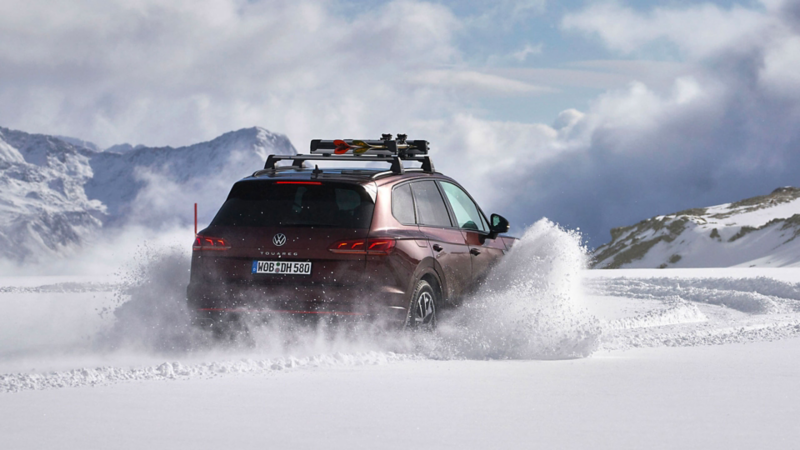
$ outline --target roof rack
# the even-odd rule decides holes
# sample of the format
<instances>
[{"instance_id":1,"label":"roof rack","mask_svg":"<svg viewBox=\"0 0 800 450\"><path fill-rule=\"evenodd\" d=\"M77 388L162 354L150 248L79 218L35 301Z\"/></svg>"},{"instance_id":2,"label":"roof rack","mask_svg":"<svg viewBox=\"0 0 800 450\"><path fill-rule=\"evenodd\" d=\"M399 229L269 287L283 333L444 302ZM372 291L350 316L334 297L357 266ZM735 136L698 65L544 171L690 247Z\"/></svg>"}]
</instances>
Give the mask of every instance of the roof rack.
<instances>
[{"instance_id":1,"label":"roof rack","mask_svg":"<svg viewBox=\"0 0 800 450\"><path fill-rule=\"evenodd\" d=\"M303 163L310 160L329 161L355 161L364 162L369 161L386 162L390 163L392 172L396 174L401 174L405 172L401 161L418 161L422 163L422 171L431 173L435 171L432 161L428 155L429 145L428 141L420 140L408 141L406 134L398 134L394 140L391 134L383 134L380 140L359 140L355 139L333 140L322 140L316 139L311 141L310 155L269 155L265 164L265 170L275 170L277 162L283 160L293 160L293 167L303 167Z\"/></svg>"}]
</instances>

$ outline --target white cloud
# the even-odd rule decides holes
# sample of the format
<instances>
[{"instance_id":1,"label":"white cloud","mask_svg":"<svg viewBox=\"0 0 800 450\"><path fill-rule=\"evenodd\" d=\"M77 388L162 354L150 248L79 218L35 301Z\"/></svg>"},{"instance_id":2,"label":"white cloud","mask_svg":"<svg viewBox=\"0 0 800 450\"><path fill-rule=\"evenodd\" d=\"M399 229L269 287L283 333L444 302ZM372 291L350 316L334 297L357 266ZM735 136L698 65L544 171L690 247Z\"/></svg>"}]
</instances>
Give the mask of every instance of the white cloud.
<instances>
[{"instance_id":1,"label":"white cloud","mask_svg":"<svg viewBox=\"0 0 800 450\"><path fill-rule=\"evenodd\" d=\"M698 70L694 65L672 62L645 60L590 60L570 62L565 68L519 67L506 67L489 69L484 73L489 73L513 80L517 80L536 85L560 88L576 87L606 90L623 88L633 81L638 81L659 88L669 88L677 77L692 75Z\"/></svg>"},{"instance_id":2,"label":"white cloud","mask_svg":"<svg viewBox=\"0 0 800 450\"><path fill-rule=\"evenodd\" d=\"M764 64L760 71L759 76L760 80L769 91L781 96L789 94L795 97L800 97L800 36L789 36L774 46L767 49L764 58Z\"/></svg>"},{"instance_id":3,"label":"white cloud","mask_svg":"<svg viewBox=\"0 0 800 450\"><path fill-rule=\"evenodd\" d=\"M583 32L598 35L609 48L627 54L638 52L648 44L663 39L677 46L683 54L690 58L702 58L736 46L743 50L749 49L758 44L758 38L762 38L774 22L767 12L735 5L728 10L709 3L682 8L657 7L646 13L635 12L632 8L622 6L619 2L612 1L593 5L577 13L569 14L563 18L561 26L566 30Z\"/></svg>"},{"instance_id":4,"label":"white cloud","mask_svg":"<svg viewBox=\"0 0 800 450\"><path fill-rule=\"evenodd\" d=\"M511 57L519 62L524 62L529 55L538 55L542 53L544 44L540 43L535 45L527 44L520 50L511 54Z\"/></svg>"},{"instance_id":5,"label":"white cloud","mask_svg":"<svg viewBox=\"0 0 800 450\"><path fill-rule=\"evenodd\" d=\"M554 92L554 89L544 86L540 86L491 74L472 71L450 70L437 70L421 71L410 76L409 80L415 84L440 87L446 89L458 89L468 93L481 94L509 95L520 94L538 94Z\"/></svg>"},{"instance_id":6,"label":"white cloud","mask_svg":"<svg viewBox=\"0 0 800 450\"><path fill-rule=\"evenodd\" d=\"M224 131L257 124L290 133L295 140L307 140L313 135L351 127L371 129L412 115L370 106L437 93L407 91L406 76L419 70L450 66L460 61L460 53L451 41L461 24L446 7L418 1L395 1L353 17L339 15L330 1L314 0L303 2L250 2L242 0L219 0L163 2L152 0L77 1L66 4L34 0L0 5L0 78L0 124L29 130L80 136L108 145L122 141L177 145L213 137Z\"/></svg>"}]
</instances>

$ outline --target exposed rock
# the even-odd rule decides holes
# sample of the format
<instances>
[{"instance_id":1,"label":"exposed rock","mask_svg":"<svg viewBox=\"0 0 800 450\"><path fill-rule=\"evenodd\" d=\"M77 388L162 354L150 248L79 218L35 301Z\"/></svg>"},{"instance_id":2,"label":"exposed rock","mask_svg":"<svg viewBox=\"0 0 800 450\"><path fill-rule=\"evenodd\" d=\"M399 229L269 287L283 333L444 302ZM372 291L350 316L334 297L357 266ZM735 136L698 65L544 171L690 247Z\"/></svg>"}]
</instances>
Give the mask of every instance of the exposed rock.
<instances>
[{"instance_id":1,"label":"exposed rock","mask_svg":"<svg viewBox=\"0 0 800 450\"><path fill-rule=\"evenodd\" d=\"M767 195L755 197L728 204L704 208L694 208L667 215L650 218L631 226L618 227L611 230L612 241L594 250L593 266L597 268L665 267L698 267L743 265L749 261L756 261L746 265L781 265L800 264L800 243L794 240L800 233L800 189L793 187L782 187ZM770 255L780 255L774 258L766 258ZM792 250L797 245L797 251Z\"/></svg>"}]
</instances>

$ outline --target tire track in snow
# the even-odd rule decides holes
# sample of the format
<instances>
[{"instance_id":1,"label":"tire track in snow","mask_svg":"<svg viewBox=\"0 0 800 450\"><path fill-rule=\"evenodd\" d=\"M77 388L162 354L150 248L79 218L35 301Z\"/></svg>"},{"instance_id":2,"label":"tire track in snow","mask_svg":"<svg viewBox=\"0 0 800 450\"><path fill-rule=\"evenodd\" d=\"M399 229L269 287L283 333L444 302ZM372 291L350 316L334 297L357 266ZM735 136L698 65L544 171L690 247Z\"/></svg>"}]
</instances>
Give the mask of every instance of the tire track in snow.
<instances>
[{"instance_id":1,"label":"tire track in snow","mask_svg":"<svg viewBox=\"0 0 800 450\"><path fill-rule=\"evenodd\" d=\"M602 349L609 350L637 347L717 345L777 340L800 336L800 285L776 280L766 277L737 279L731 278L704 278L690 279L656 278L617 278L586 280L586 288L596 295L654 300L663 303L665 307L649 311L644 314L619 319L605 323ZM729 308L742 314L727 314L720 308Z\"/></svg>"},{"instance_id":2,"label":"tire track in snow","mask_svg":"<svg viewBox=\"0 0 800 450\"><path fill-rule=\"evenodd\" d=\"M764 277L749 279L717 278L684 279L660 278L633 279L620 277L618 278L587 280L586 287L600 295L607 295L634 298L663 300L672 297L679 297L688 301L723 306L751 314L769 314L800 311L800 286Z\"/></svg>"},{"instance_id":3,"label":"tire track in snow","mask_svg":"<svg viewBox=\"0 0 800 450\"><path fill-rule=\"evenodd\" d=\"M604 328L606 330L620 330L664 326L678 324L704 322L708 321L708 317L704 314L693 304L676 296L667 298L669 306L663 309L658 309L649 311L641 315L630 317L625 317L608 322Z\"/></svg>"}]
</instances>

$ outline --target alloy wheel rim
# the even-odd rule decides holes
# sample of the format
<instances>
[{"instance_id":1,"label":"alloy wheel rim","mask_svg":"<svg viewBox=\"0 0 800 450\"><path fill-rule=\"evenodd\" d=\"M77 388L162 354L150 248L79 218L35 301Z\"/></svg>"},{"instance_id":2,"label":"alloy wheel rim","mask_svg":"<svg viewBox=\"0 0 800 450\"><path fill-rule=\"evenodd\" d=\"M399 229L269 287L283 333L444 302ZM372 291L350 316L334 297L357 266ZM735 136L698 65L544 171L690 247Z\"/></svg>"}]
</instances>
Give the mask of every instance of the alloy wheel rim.
<instances>
[{"instance_id":1,"label":"alloy wheel rim","mask_svg":"<svg viewBox=\"0 0 800 450\"><path fill-rule=\"evenodd\" d=\"M415 324L418 326L431 326L434 320L435 314L435 309L433 297L430 292L422 292L417 299L415 306Z\"/></svg>"}]
</instances>

